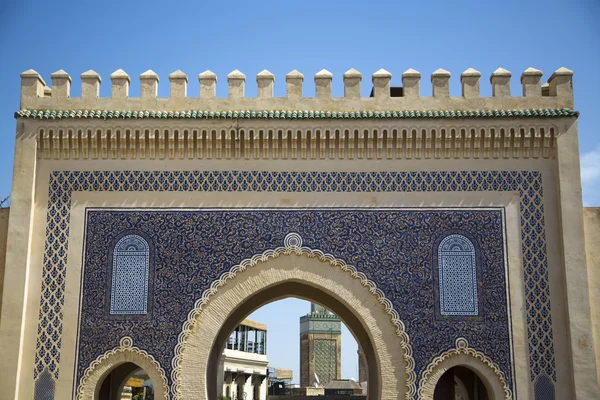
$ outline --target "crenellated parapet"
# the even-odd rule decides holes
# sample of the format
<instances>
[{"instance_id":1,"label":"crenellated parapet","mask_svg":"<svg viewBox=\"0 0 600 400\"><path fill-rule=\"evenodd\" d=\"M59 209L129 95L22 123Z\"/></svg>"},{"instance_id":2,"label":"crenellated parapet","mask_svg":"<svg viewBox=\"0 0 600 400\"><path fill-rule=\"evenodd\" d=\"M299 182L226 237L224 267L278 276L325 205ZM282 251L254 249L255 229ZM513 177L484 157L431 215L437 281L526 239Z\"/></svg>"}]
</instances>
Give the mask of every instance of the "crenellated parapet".
<instances>
[{"instance_id":1,"label":"crenellated parapet","mask_svg":"<svg viewBox=\"0 0 600 400\"><path fill-rule=\"evenodd\" d=\"M522 96L513 94L517 90L511 90L511 72L500 67L490 75L492 97L481 97L480 92L481 73L470 67L459 76L463 92L458 96L450 91L451 73L440 68L431 74L432 96L422 96L420 88L421 73L412 69L405 71L401 76L402 86L394 86L391 73L381 68L372 75L373 88L370 95L361 92L362 73L352 68L343 74L344 96L339 98L332 96L333 73L323 69L314 75L315 97L303 97L304 75L295 69L285 76L286 97L274 97L275 76L265 69L256 75L257 98L249 98L245 96L246 75L236 69L227 75L228 95L224 98L216 98L217 75L210 71L201 72L198 76L200 90L197 96L187 92L188 76L179 70L169 75L170 97L158 98L159 76L150 69L140 75L140 97L130 97L131 77L121 68L110 75L111 87L111 97L104 98L99 96L102 82L100 75L91 70L81 74L81 94L75 98L71 92L72 77L62 69L51 75L52 86L48 87L40 75L34 69L21 73L21 109L32 110L97 110L166 111L203 110L216 112L234 110L254 111L258 110L369 111L444 111L552 109L573 109L572 71L562 67L553 73L546 84L542 84L542 71L530 67L521 74Z\"/></svg>"}]
</instances>

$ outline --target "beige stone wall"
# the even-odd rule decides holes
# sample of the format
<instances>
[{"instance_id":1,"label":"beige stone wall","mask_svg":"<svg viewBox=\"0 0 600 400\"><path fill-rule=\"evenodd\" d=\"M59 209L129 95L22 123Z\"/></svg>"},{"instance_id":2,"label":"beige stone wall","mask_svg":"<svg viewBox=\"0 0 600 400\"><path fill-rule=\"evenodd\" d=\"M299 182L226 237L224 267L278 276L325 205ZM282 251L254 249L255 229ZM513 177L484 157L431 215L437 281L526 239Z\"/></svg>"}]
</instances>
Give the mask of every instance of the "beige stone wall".
<instances>
[{"instance_id":1,"label":"beige stone wall","mask_svg":"<svg viewBox=\"0 0 600 400\"><path fill-rule=\"evenodd\" d=\"M5 273L5 265L7 237L8 233L9 208L2 208L0 211L0 317L1 319L2 301L2 296L4 284L6 280Z\"/></svg>"},{"instance_id":2,"label":"beige stone wall","mask_svg":"<svg viewBox=\"0 0 600 400\"><path fill-rule=\"evenodd\" d=\"M593 208L584 208L584 213L585 243L588 269L587 274L589 285L589 294L593 328L593 336L594 348L596 359L596 365L600 365L600 208L595 207ZM597 370L598 378L598 383L600 386L600 369Z\"/></svg>"}]
</instances>

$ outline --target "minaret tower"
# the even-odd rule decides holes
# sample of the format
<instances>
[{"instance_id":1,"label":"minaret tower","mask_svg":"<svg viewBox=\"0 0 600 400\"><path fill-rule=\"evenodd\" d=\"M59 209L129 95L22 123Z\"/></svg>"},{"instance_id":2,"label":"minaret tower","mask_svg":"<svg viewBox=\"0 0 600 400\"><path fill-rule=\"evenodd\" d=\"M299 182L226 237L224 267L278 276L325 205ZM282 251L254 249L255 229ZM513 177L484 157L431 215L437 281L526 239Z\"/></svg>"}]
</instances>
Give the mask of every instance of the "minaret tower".
<instances>
[{"instance_id":1,"label":"minaret tower","mask_svg":"<svg viewBox=\"0 0 600 400\"><path fill-rule=\"evenodd\" d=\"M341 321L330 311L319 305L311 303L311 313L300 318L300 383L302 387L324 386L332 380L341 378Z\"/></svg>"}]
</instances>

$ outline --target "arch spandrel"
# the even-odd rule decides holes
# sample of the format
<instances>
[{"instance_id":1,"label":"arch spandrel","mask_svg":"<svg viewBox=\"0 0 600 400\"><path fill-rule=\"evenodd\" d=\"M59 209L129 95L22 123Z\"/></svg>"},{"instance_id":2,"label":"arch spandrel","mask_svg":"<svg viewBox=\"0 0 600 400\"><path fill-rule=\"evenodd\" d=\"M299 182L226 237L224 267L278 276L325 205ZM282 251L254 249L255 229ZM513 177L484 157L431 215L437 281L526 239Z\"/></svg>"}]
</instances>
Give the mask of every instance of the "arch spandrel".
<instances>
[{"instance_id":1,"label":"arch spandrel","mask_svg":"<svg viewBox=\"0 0 600 400\"><path fill-rule=\"evenodd\" d=\"M329 254L302 246L302 237L290 233L286 238L283 246L245 260L215 281L197 302L181 332L173 361L172 392L176 399L208 399L210 379L206 375L216 348L220 350L218 339L224 325L237 323L243 317L233 315L241 306L248 307L247 313L271 301L290 296L303 297L300 289L293 289L303 285L308 292L304 298L321 302L337 314L342 312L341 317L355 335L360 336L361 331L366 334L373 350L369 362L375 364L378 368L370 368L369 387L370 399L412 399L416 393L416 378L410 342L403 325L391 303L374 283L353 267ZM355 321L348 321L342 316L345 311L349 317L355 317ZM371 380L386 383L372 385Z\"/></svg>"}]
</instances>

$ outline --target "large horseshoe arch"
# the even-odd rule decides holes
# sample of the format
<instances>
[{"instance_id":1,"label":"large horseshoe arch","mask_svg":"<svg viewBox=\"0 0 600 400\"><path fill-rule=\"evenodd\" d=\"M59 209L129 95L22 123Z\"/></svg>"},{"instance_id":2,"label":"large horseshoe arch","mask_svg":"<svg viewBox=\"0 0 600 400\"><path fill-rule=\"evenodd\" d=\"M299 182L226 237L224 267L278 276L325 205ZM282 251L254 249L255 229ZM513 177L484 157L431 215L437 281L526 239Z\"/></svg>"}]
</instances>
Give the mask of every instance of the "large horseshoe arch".
<instances>
[{"instance_id":1,"label":"large horseshoe arch","mask_svg":"<svg viewBox=\"0 0 600 400\"><path fill-rule=\"evenodd\" d=\"M301 246L301 238L291 244L286 237L286 247L270 250L235 267L210 289L197 303L182 331L174 360L173 387L175 398L207 400L217 398L217 363L229 334L241 320L256 309L267 303L286 297L298 297L318 303L330 309L344 321L364 350L369 368L369 400L396 400L402 398L412 398L415 393L414 363L408 337L396 312L380 290L362 274L335 257Z\"/></svg>"}]
</instances>

